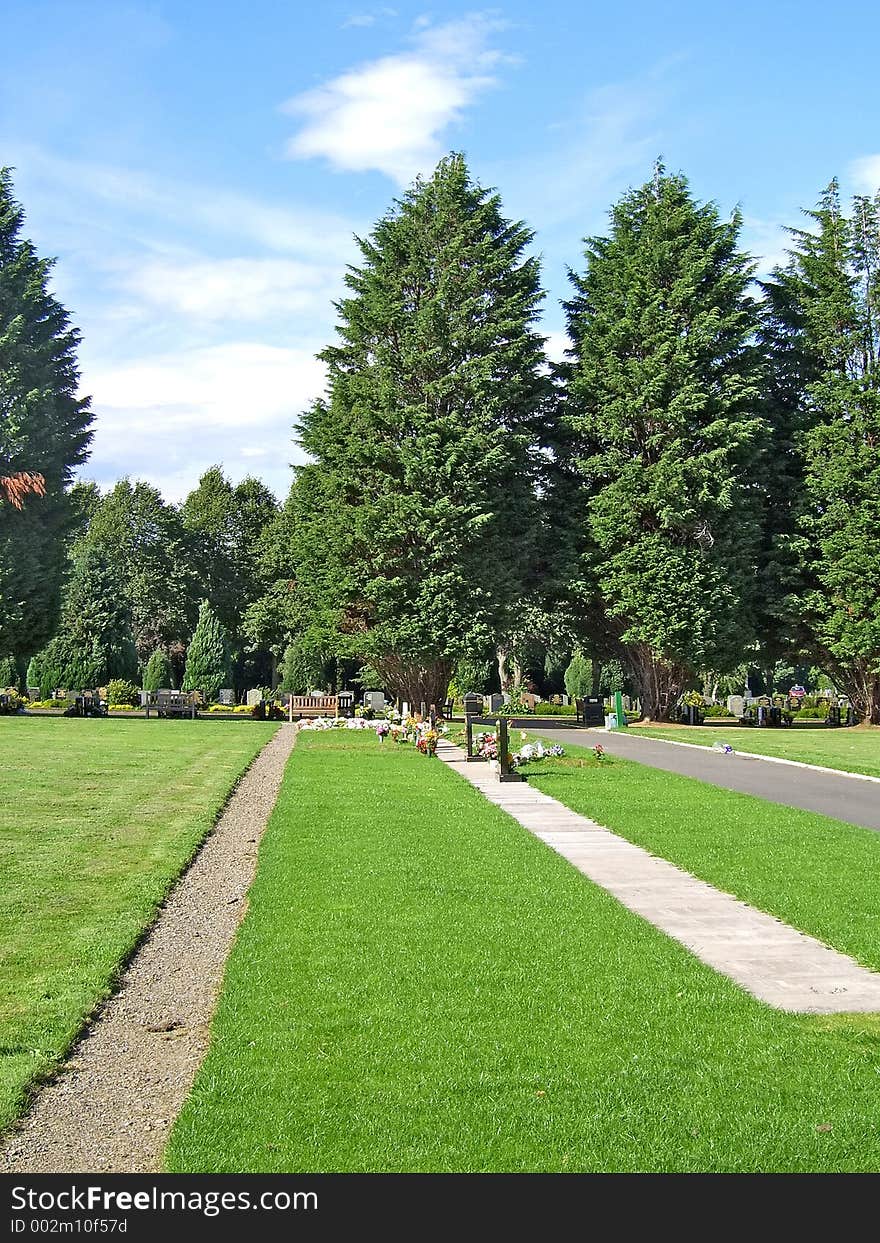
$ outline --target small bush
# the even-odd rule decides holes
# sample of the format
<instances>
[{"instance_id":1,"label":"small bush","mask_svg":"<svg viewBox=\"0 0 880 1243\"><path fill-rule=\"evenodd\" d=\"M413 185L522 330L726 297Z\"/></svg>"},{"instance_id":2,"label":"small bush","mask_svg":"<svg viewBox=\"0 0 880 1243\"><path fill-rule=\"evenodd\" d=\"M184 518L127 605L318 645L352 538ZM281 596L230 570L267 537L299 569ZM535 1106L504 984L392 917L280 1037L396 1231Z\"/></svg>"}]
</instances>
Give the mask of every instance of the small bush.
<instances>
[{"instance_id":1,"label":"small bush","mask_svg":"<svg viewBox=\"0 0 880 1243\"><path fill-rule=\"evenodd\" d=\"M172 672L169 658L164 649L159 648L154 651L146 665L143 677L143 688L148 691L154 692L164 688L170 688L172 684Z\"/></svg>"},{"instance_id":2,"label":"small bush","mask_svg":"<svg viewBox=\"0 0 880 1243\"><path fill-rule=\"evenodd\" d=\"M123 679L113 679L108 683L107 692L107 702L110 707L131 707L140 705L140 690L133 682Z\"/></svg>"},{"instance_id":3,"label":"small bush","mask_svg":"<svg viewBox=\"0 0 880 1243\"><path fill-rule=\"evenodd\" d=\"M571 699L584 698L592 693L593 673L592 661L585 657L577 650L573 655L564 675L565 690Z\"/></svg>"},{"instance_id":4,"label":"small bush","mask_svg":"<svg viewBox=\"0 0 880 1243\"><path fill-rule=\"evenodd\" d=\"M550 702L537 702L535 708L535 714L539 716L571 716L576 715L576 706L572 704L568 705L555 704Z\"/></svg>"}]
</instances>

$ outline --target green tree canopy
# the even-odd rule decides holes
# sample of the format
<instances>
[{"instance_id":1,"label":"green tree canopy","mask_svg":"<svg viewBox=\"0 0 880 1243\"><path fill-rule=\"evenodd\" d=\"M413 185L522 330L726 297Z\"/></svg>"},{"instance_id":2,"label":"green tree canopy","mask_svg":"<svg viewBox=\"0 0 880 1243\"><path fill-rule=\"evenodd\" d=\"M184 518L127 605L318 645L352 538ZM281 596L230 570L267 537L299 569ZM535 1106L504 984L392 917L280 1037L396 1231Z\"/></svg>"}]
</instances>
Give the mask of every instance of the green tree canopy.
<instances>
[{"instance_id":1,"label":"green tree canopy","mask_svg":"<svg viewBox=\"0 0 880 1243\"><path fill-rule=\"evenodd\" d=\"M350 296L339 302L339 342L321 355L329 370L329 400L316 403L299 424L300 441L313 462L297 469L295 540L296 589L311 617L323 616L327 631L344 637L339 648L376 668L390 694L414 702L442 702L456 661L484 651L505 628L532 565L541 438L548 385L542 373L542 340L533 327L541 297L537 259L525 257L532 235L524 225L504 219L499 198L473 183L461 155L444 159L427 181L417 181L360 245L361 263L346 276Z\"/></svg>"},{"instance_id":2,"label":"green tree canopy","mask_svg":"<svg viewBox=\"0 0 880 1243\"><path fill-rule=\"evenodd\" d=\"M221 687L228 686L230 677L230 665L227 635L208 601L203 600L200 607L198 621L187 652L186 664L182 687L184 691L200 690L207 700L216 700Z\"/></svg>"},{"instance_id":3,"label":"green tree canopy","mask_svg":"<svg viewBox=\"0 0 880 1243\"><path fill-rule=\"evenodd\" d=\"M798 376L800 383L789 385L779 405L786 425L793 429L788 455L789 470L796 480L791 526L779 534L780 562L787 570L790 627L813 658L848 695L864 721L880 725L880 457L880 197L855 197L849 217L842 208L837 182L830 183L816 210L808 212L810 229L793 229L789 263L766 285L774 333L774 374Z\"/></svg>"},{"instance_id":4,"label":"green tree canopy","mask_svg":"<svg viewBox=\"0 0 880 1243\"><path fill-rule=\"evenodd\" d=\"M170 689L172 685L172 674L171 663L166 651L160 648L153 652L148 661L143 674L143 689L149 691L156 691L160 689Z\"/></svg>"},{"instance_id":5,"label":"green tree canopy","mask_svg":"<svg viewBox=\"0 0 880 1243\"><path fill-rule=\"evenodd\" d=\"M751 481L765 440L765 425L759 414L761 372L754 347L758 310L748 291L753 265L738 249L739 214L724 222L713 204L695 203L683 175L668 176L659 166L651 182L625 195L612 211L609 236L587 239L585 274L572 277L576 295L567 306L573 361L563 370L565 422L571 433L570 452L581 489L571 500L583 516L581 581L585 610L601 615L604 648L615 647L627 664L646 717L663 717L699 666L736 664L755 627L755 563L761 536L761 501Z\"/></svg>"},{"instance_id":6,"label":"green tree canopy","mask_svg":"<svg viewBox=\"0 0 880 1243\"><path fill-rule=\"evenodd\" d=\"M145 662L157 647L175 645L182 649L191 631L195 620L199 587L197 565L192 557L187 533L176 509L165 503L157 489L143 481L132 482L126 478L120 481L95 507L76 549L89 547L99 551L112 572L116 592L125 602L131 617L132 633L140 660Z\"/></svg>"},{"instance_id":7,"label":"green tree canopy","mask_svg":"<svg viewBox=\"0 0 880 1243\"><path fill-rule=\"evenodd\" d=\"M34 473L42 477L41 490L29 489L19 498L20 508L0 499L0 648L20 658L31 655L45 643L58 621L71 513L67 493L75 468L86 460L91 438L89 400L77 397L79 374L75 353L80 339L64 307L47 291L53 261L39 258L32 243L22 236L24 213L14 198L10 170L0 168L0 478Z\"/></svg>"}]
</instances>

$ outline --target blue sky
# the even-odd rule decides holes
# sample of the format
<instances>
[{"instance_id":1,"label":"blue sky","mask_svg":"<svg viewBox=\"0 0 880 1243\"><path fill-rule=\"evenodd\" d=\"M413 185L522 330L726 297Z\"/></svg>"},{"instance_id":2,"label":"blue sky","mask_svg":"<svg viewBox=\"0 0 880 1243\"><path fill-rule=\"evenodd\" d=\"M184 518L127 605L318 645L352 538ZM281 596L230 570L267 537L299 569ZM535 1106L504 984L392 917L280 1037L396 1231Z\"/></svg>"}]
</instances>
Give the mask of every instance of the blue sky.
<instances>
[{"instance_id":1,"label":"blue sky","mask_svg":"<svg viewBox=\"0 0 880 1243\"><path fill-rule=\"evenodd\" d=\"M323 372L313 355L331 339L344 266L355 257L351 234L365 232L406 184L450 149L464 150L476 179L500 189L507 214L528 220L543 259L549 352L561 350L566 265L580 266L582 236L603 230L609 205L628 187L648 179L655 156L688 175L696 195L745 214L744 243L766 268L783 255L784 231L835 174L847 193L880 187L879 6L844 0L833 11L815 1L711 3L510 3L490 10L455 5L324 3L206 0L149 3L5 0L0 23L5 48L0 93L0 164L15 165L15 186L40 252L58 257L54 286L82 331L83 390L92 395L97 421L93 455L82 475L107 485L123 474L150 479L171 499L181 498L207 466L220 461L234 479L258 473L281 497L288 487L294 417L323 389Z\"/></svg>"}]
</instances>

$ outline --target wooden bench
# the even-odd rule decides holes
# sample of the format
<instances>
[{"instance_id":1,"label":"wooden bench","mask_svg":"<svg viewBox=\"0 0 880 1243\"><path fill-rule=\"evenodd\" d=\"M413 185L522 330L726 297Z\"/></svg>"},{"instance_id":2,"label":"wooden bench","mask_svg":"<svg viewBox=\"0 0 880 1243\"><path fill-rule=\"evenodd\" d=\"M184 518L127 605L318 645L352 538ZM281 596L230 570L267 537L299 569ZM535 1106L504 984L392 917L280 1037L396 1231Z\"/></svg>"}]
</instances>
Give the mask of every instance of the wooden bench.
<instances>
[{"instance_id":1,"label":"wooden bench","mask_svg":"<svg viewBox=\"0 0 880 1243\"><path fill-rule=\"evenodd\" d=\"M317 696L304 696L288 695L285 700L289 712L292 718L336 717L338 711L339 704L337 695Z\"/></svg>"},{"instance_id":2,"label":"wooden bench","mask_svg":"<svg viewBox=\"0 0 880 1243\"><path fill-rule=\"evenodd\" d=\"M145 709L146 717L150 716L151 709L155 709L158 717L162 718L179 717L189 717L194 720L198 716L196 692L186 692L161 689L157 691L145 693L142 697L142 705Z\"/></svg>"}]
</instances>

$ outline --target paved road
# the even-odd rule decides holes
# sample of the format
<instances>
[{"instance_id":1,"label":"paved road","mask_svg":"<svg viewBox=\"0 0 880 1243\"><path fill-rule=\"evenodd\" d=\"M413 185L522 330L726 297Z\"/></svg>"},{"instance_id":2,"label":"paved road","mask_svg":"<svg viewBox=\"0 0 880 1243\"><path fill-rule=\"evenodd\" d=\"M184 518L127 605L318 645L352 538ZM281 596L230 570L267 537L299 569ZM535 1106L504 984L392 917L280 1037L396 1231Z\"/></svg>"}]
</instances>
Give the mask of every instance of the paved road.
<instances>
[{"instance_id":1,"label":"paved road","mask_svg":"<svg viewBox=\"0 0 880 1243\"><path fill-rule=\"evenodd\" d=\"M880 832L880 784L768 762L736 754L726 755L707 749L671 745L661 740L615 732L609 733L581 728L541 728L540 735L553 741L589 747L600 741L607 752L667 771L698 779L720 787L758 796L770 801L819 813Z\"/></svg>"}]
</instances>

